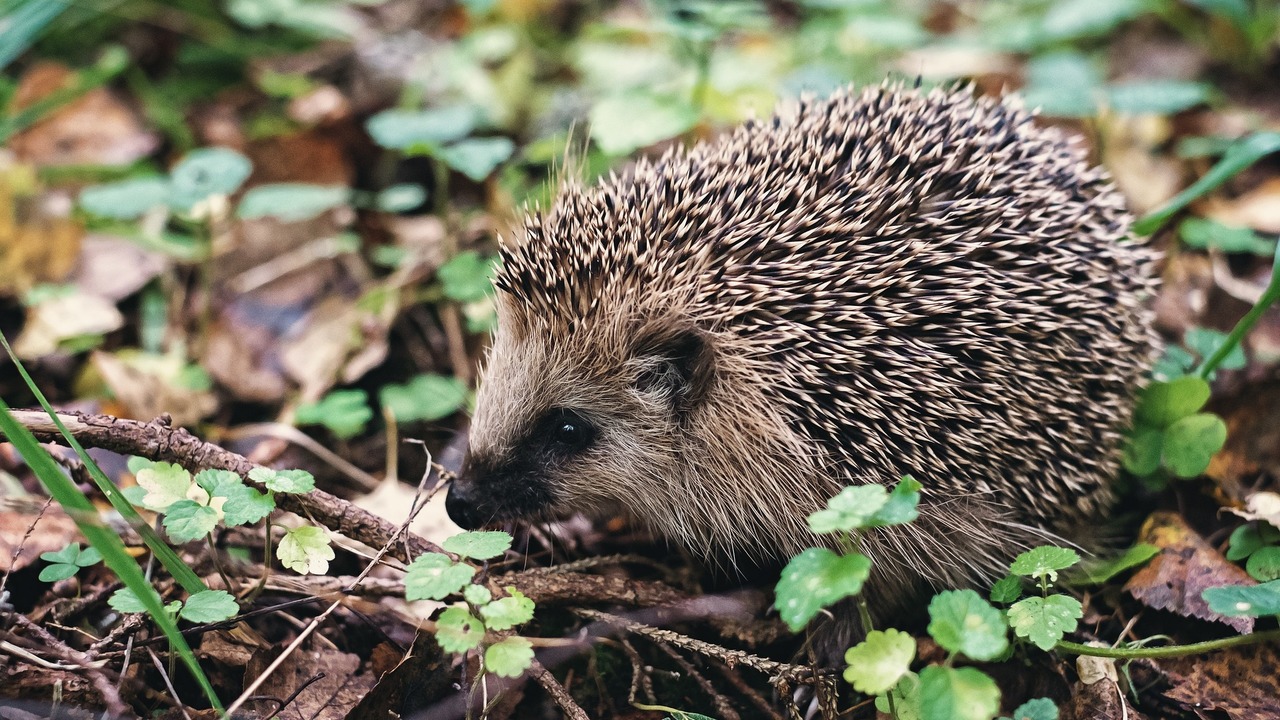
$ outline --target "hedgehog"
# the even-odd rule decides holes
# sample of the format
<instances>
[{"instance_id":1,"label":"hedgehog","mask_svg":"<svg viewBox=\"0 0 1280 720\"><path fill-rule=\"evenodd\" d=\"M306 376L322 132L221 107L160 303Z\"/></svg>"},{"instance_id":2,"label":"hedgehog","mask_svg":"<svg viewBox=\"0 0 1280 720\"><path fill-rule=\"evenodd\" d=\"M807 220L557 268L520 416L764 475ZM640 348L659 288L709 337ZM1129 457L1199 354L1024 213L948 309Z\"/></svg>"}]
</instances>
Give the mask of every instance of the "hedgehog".
<instances>
[{"instance_id":1,"label":"hedgehog","mask_svg":"<svg viewBox=\"0 0 1280 720\"><path fill-rule=\"evenodd\" d=\"M924 484L918 521L864 538L876 570L868 584L876 608L912 603L928 588L962 587L1002 576L1015 554L1045 542L1081 542L1112 500L1123 436L1156 345L1145 300L1153 290L1154 251L1127 236L1131 216L1108 176L1059 130L1039 125L1014 97L980 98L967 88L928 89L890 84L794 101L766 121L750 121L721 137L646 160L589 188L569 181L546 213L532 213L503 250L495 281L498 321L479 388L464 465L446 500L447 513L465 529L516 519L622 515L719 563L776 562L824 541L811 534L805 519L845 486L914 477Z\"/></svg>"}]
</instances>

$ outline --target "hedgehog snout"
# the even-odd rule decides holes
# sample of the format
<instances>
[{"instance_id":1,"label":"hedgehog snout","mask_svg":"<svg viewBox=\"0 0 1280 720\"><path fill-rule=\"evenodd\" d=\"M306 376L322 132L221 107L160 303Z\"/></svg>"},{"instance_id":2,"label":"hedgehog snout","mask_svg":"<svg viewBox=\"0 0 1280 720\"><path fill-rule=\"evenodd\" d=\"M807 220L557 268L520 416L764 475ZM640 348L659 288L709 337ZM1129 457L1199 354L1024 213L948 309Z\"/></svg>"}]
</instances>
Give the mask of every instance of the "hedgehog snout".
<instances>
[{"instance_id":1,"label":"hedgehog snout","mask_svg":"<svg viewBox=\"0 0 1280 720\"><path fill-rule=\"evenodd\" d=\"M465 529L474 529L492 524L498 521L532 516L546 509L553 500L543 469L528 461L505 461L469 451L458 477L453 481L446 499L446 511L454 522Z\"/></svg>"}]
</instances>

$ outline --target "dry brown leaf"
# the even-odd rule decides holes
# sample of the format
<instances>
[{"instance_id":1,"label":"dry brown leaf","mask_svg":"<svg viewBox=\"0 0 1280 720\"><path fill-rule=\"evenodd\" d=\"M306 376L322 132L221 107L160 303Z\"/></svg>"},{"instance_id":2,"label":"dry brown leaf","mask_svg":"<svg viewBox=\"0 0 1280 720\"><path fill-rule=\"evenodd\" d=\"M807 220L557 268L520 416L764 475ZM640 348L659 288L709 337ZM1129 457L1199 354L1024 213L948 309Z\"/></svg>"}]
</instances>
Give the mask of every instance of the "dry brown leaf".
<instances>
[{"instance_id":1,"label":"dry brown leaf","mask_svg":"<svg viewBox=\"0 0 1280 720\"><path fill-rule=\"evenodd\" d=\"M17 571L35 564L42 553L60 550L70 542L80 537L74 521L55 504L51 506L41 515L39 510L21 509L0 509L0 572ZM20 547L21 553L14 557Z\"/></svg>"},{"instance_id":2,"label":"dry brown leaf","mask_svg":"<svg viewBox=\"0 0 1280 720\"><path fill-rule=\"evenodd\" d=\"M113 301L119 301L135 293L171 266L172 262L162 254L149 251L127 240L103 235L87 235L84 240L73 274L67 280L83 291Z\"/></svg>"},{"instance_id":3,"label":"dry brown leaf","mask_svg":"<svg viewBox=\"0 0 1280 720\"><path fill-rule=\"evenodd\" d=\"M0 149L0 291L19 294L42 282L61 280L71 269L79 254L83 228L70 215L71 204L66 196L56 193L42 193L32 166L13 162L12 156Z\"/></svg>"},{"instance_id":4,"label":"dry brown leaf","mask_svg":"<svg viewBox=\"0 0 1280 720\"><path fill-rule=\"evenodd\" d=\"M399 525L406 519L417 494L416 488L395 480L383 481L374 491L353 500L354 505ZM445 493L440 491L419 512L409 527L410 531L437 544L463 530L449 518L445 508Z\"/></svg>"},{"instance_id":5,"label":"dry brown leaf","mask_svg":"<svg viewBox=\"0 0 1280 720\"><path fill-rule=\"evenodd\" d=\"M340 720L347 715L375 684L371 673L361 672L361 657L325 646L294 651L259 688L257 695L286 699L305 686L281 716L311 718L315 720ZM245 669L245 682L253 680L284 650L282 646L257 651Z\"/></svg>"},{"instance_id":6,"label":"dry brown leaf","mask_svg":"<svg viewBox=\"0 0 1280 720\"><path fill-rule=\"evenodd\" d=\"M1162 661L1161 666L1175 685L1164 693L1168 697L1185 704L1188 710L1225 712L1232 720L1252 720L1256 718L1280 718L1280 678L1275 671L1280 665L1280 652L1274 645L1262 644L1232 648L1206 655Z\"/></svg>"},{"instance_id":7,"label":"dry brown leaf","mask_svg":"<svg viewBox=\"0 0 1280 720\"><path fill-rule=\"evenodd\" d=\"M281 350L282 362L290 377L300 384L302 401L316 401L337 381L352 382L369 369L380 364L389 351L388 336L395 308L376 316L363 308L357 299L335 296L330 296L321 301L310 314L305 328L285 341Z\"/></svg>"},{"instance_id":8,"label":"dry brown leaf","mask_svg":"<svg viewBox=\"0 0 1280 720\"><path fill-rule=\"evenodd\" d=\"M128 165L151 154L160 144L157 135L144 127L133 110L106 88L95 88L57 109L10 139L8 147L18 158L39 166L82 165ZM41 62L31 67L21 78L12 103L13 109L22 109L66 87L73 77L72 71L59 63Z\"/></svg>"},{"instance_id":9,"label":"dry brown leaf","mask_svg":"<svg viewBox=\"0 0 1280 720\"><path fill-rule=\"evenodd\" d=\"M1230 199L1214 196L1204 201L1200 209L1203 215L1227 225L1252 228L1263 233L1280 233L1280 177L1268 179L1255 188L1235 198Z\"/></svg>"},{"instance_id":10,"label":"dry brown leaf","mask_svg":"<svg viewBox=\"0 0 1280 720\"><path fill-rule=\"evenodd\" d=\"M179 382L179 376L185 364L183 358L177 354L157 355L136 351L124 350L117 353L94 352L91 359L95 368L109 387L117 401L127 410L127 416L141 420L149 420L165 413L171 414L175 426L194 425L217 408L217 400L210 391L189 388Z\"/></svg>"},{"instance_id":11,"label":"dry brown leaf","mask_svg":"<svg viewBox=\"0 0 1280 720\"><path fill-rule=\"evenodd\" d=\"M13 343L14 352L22 359L36 359L56 352L62 342L77 337L107 334L122 327L125 319L112 302L94 295L75 291L68 294L48 299L28 309L27 321L20 335Z\"/></svg>"},{"instance_id":12,"label":"dry brown leaf","mask_svg":"<svg viewBox=\"0 0 1280 720\"><path fill-rule=\"evenodd\" d=\"M1206 588L1230 585L1255 585L1255 581L1242 569L1231 563L1220 553L1209 545L1176 514L1168 512L1156 512L1148 519L1140 532L1139 541L1157 546L1162 550L1153 560L1135 574L1125 586L1125 590L1149 607L1226 624L1243 633L1252 632L1254 618L1226 618L1211 611L1200 595Z\"/></svg>"}]
</instances>

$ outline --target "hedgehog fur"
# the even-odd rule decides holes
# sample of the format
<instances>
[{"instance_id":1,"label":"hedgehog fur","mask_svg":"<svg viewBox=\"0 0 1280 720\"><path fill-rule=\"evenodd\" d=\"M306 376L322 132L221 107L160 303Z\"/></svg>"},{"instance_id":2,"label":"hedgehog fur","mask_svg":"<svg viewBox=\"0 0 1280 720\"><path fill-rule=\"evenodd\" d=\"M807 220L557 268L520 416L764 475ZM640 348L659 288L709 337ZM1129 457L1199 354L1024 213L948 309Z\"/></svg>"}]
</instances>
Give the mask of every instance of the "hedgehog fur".
<instances>
[{"instance_id":1,"label":"hedgehog fur","mask_svg":"<svg viewBox=\"0 0 1280 720\"><path fill-rule=\"evenodd\" d=\"M496 275L498 322L472 422L468 455L446 507L464 528L507 519L624 512L666 537L720 560L781 559L820 542L807 530L806 517L849 483L893 483L907 473L924 483L920 520L867 538L883 596L902 596L908 587L963 585L1002 574L1018 551L1057 538L1077 539L1114 497L1110 486L1137 387L1150 366L1155 344L1144 299L1151 293L1152 250L1126 237L1129 219L1119 192L1058 130L1038 126L1016 100L976 98L967 90L926 90L889 85L797 103L689 150L676 149L590 188L569 184L546 214L529 216Z\"/></svg>"}]
</instances>

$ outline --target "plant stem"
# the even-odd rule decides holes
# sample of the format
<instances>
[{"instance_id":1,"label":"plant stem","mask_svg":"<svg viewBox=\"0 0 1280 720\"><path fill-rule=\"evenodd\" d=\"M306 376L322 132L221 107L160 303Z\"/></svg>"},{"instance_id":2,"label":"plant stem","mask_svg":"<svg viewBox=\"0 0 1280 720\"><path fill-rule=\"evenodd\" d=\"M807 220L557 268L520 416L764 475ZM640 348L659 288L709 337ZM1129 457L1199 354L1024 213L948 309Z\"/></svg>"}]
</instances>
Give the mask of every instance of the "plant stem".
<instances>
[{"instance_id":1,"label":"plant stem","mask_svg":"<svg viewBox=\"0 0 1280 720\"><path fill-rule=\"evenodd\" d=\"M1054 649L1078 655L1119 659L1160 658L1179 657L1207 653L1238 646L1244 646L1272 641L1280 640L1280 629L1260 632L1183 645L1174 645L1154 648L1140 647L1115 648L1111 647L1095 647L1067 641L1060 641Z\"/></svg>"}]
</instances>

